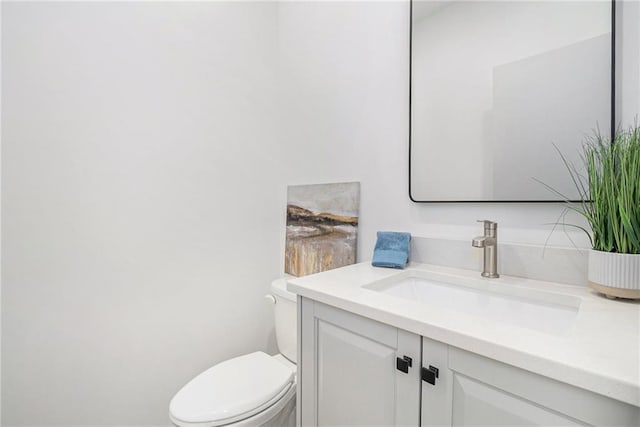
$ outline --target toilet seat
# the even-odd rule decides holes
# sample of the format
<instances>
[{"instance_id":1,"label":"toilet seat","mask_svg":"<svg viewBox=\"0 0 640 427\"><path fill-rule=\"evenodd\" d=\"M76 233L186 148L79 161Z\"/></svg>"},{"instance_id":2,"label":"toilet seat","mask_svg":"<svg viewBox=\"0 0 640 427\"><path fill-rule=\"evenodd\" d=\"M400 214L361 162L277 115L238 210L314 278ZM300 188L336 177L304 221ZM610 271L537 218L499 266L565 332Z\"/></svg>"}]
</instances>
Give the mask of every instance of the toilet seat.
<instances>
[{"instance_id":1,"label":"toilet seat","mask_svg":"<svg viewBox=\"0 0 640 427\"><path fill-rule=\"evenodd\" d=\"M227 360L214 366L196 377L182 388L170 402L170 415L173 422L180 426L192 425L214 427L239 422L267 410L283 399L288 400L295 394L295 371L277 359L262 352L256 352Z\"/></svg>"}]
</instances>

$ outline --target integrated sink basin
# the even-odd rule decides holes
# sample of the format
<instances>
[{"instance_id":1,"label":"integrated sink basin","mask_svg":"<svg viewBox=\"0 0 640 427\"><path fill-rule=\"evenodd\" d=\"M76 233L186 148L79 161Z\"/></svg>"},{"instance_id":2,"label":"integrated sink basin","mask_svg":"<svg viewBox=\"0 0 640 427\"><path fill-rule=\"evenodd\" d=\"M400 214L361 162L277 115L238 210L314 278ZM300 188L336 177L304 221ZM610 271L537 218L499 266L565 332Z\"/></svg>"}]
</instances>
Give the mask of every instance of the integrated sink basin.
<instances>
[{"instance_id":1,"label":"integrated sink basin","mask_svg":"<svg viewBox=\"0 0 640 427\"><path fill-rule=\"evenodd\" d=\"M408 271L397 276L369 284L363 287L391 296L424 304L426 310L428 305L464 313L469 315L555 335L565 335L571 330L580 307L580 298L572 296L524 287L500 280L463 277L420 271Z\"/></svg>"}]
</instances>

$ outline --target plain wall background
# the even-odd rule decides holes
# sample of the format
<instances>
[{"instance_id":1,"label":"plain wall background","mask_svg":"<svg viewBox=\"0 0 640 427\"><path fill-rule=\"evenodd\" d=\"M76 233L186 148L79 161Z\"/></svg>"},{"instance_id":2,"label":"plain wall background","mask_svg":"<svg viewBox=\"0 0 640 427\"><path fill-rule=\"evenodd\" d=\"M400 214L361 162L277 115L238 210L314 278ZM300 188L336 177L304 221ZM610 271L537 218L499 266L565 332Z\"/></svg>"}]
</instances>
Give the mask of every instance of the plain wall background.
<instances>
[{"instance_id":1,"label":"plain wall background","mask_svg":"<svg viewBox=\"0 0 640 427\"><path fill-rule=\"evenodd\" d=\"M502 241L542 245L562 209L561 205L420 205L408 201L408 5L404 3L290 3L108 4L2 4L2 163L3 279L2 320L3 425L168 425L168 399L190 378L218 361L254 350L275 351L271 308L262 298L272 279L282 273L286 184L361 181L359 260L370 259L377 229L407 230L415 235L466 240L482 232L476 218L498 220ZM626 4L625 58L621 79L626 87L638 87L638 7ZM627 121L640 111L638 92L626 92L620 108ZM561 232L555 232L550 243L567 246L571 244ZM585 237L572 233L578 244L586 247Z\"/></svg>"},{"instance_id":2,"label":"plain wall background","mask_svg":"<svg viewBox=\"0 0 640 427\"><path fill-rule=\"evenodd\" d=\"M221 360L259 349L275 351L271 305L263 298L271 281L281 275L283 261L279 248L284 233L285 187L279 172L291 161L275 137L276 115L276 3L106 3L3 3L3 212L3 413L5 425L168 425L168 401L186 381Z\"/></svg>"}]
</instances>

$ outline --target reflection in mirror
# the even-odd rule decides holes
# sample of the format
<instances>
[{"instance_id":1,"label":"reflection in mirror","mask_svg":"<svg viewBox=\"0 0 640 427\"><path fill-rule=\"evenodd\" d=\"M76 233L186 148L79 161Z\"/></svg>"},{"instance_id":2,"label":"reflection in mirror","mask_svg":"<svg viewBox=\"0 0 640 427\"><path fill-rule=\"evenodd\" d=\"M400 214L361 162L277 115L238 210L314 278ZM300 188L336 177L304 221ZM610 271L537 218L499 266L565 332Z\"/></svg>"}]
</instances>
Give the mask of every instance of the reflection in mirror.
<instances>
[{"instance_id":1,"label":"reflection in mirror","mask_svg":"<svg viewBox=\"0 0 640 427\"><path fill-rule=\"evenodd\" d=\"M540 179L572 200L579 197L554 144L569 161L579 165L582 142L598 127L602 135L609 136L611 129L611 85L612 1L412 1L410 194L413 201L540 201L563 200L534 179Z\"/></svg>"}]
</instances>

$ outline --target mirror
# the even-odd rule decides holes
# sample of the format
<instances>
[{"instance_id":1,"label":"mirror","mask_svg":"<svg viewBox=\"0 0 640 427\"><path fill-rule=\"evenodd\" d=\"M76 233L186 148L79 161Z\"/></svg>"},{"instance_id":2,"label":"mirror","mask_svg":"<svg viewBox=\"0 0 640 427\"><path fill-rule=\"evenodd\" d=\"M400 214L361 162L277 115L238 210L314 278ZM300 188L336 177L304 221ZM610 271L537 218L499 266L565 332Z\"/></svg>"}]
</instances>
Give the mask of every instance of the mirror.
<instances>
[{"instance_id":1,"label":"mirror","mask_svg":"<svg viewBox=\"0 0 640 427\"><path fill-rule=\"evenodd\" d=\"M412 200L418 202L484 202L563 201L537 180L541 181L574 201L578 196L558 150L579 168L583 141L598 128L603 136L610 137L613 118L612 1L411 1L411 67L409 192Z\"/></svg>"}]
</instances>

